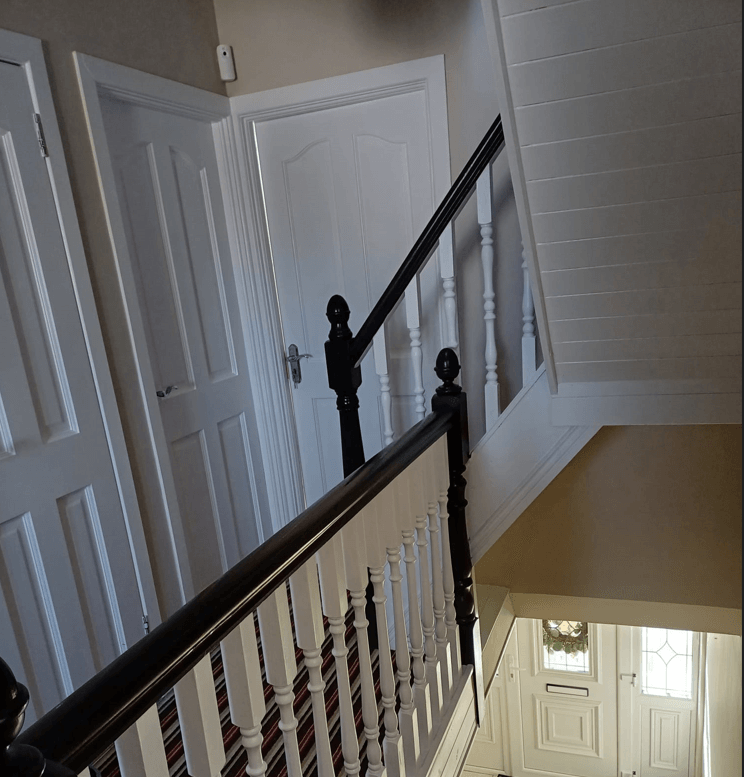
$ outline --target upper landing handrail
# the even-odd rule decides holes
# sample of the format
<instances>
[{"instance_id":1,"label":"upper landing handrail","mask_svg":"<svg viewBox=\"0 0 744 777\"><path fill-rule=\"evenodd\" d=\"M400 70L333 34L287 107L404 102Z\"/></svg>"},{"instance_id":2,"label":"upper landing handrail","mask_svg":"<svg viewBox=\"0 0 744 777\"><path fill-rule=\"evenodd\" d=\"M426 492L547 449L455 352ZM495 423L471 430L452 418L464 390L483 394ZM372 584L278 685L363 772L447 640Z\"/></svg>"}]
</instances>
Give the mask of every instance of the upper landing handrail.
<instances>
[{"instance_id":1,"label":"upper landing handrail","mask_svg":"<svg viewBox=\"0 0 744 777\"><path fill-rule=\"evenodd\" d=\"M359 365L371 346L374 338L405 293L407 287L435 250L443 231L461 210L482 173L503 148L505 143L501 117L498 116L470 159L424 229L392 280L360 328L350 347L350 355L355 366Z\"/></svg>"},{"instance_id":2,"label":"upper landing handrail","mask_svg":"<svg viewBox=\"0 0 744 777\"><path fill-rule=\"evenodd\" d=\"M310 559L366 505L440 438L460 426L458 407L439 402L435 410L394 443L372 458L183 607L151 633L143 638L20 735L15 743L37 748L47 759L80 773L112 742L117 739L263 602ZM453 385L451 375L446 385Z\"/></svg>"}]
</instances>

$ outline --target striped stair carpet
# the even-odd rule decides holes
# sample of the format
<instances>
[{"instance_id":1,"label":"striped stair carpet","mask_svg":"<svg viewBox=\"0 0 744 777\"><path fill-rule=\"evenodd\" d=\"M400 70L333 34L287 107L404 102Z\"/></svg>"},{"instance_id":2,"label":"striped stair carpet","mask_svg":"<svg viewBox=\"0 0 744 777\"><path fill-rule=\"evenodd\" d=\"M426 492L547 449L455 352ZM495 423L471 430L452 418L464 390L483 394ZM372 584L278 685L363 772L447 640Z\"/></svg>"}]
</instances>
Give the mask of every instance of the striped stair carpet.
<instances>
[{"instance_id":1,"label":"striped stair carpet","mask_svg":"<svg viewBox=\"0 0 744 777\"><path fill-rule=\"evenodd\" d=\"M221 654L218 648L211 654L212 666L227 762L221 773L223 777L238 777L246 774L247 756L240 739L240 731L231 722ZM297 730L301 756L303 777L317 777L311 697L308 687L308 673L301 650L296 649L298 673L294 686L295 697L294 710L299 724ZM326 683L325 698L333 759L336 775L344 775L337 685L331 638L326 620L326 636L322 651L322 673ZM280 714L272 689L267 683L264 669L264 691L267 709L262 728L264 739L262 750L267 766L267 777L288 777L282 737L279 727ZM172 691L158 703L158 708L170 777L189 777L187 770L175 699ZM356 631L353 624L353 609L346 615L346 641L349 652L348 658L356 725L362 760L362 774L366 773L366 740L364 736L361 706L361 683ZM93 765L94 770L100 773L101 777L122 777L113 744ZM372 657L376 693L379 700L379 656L375 650ZM263 656L259 639L259 653L263 667ZM381 702L378 707L381 722L383 709Z\"/></svg>"}]
</instances>

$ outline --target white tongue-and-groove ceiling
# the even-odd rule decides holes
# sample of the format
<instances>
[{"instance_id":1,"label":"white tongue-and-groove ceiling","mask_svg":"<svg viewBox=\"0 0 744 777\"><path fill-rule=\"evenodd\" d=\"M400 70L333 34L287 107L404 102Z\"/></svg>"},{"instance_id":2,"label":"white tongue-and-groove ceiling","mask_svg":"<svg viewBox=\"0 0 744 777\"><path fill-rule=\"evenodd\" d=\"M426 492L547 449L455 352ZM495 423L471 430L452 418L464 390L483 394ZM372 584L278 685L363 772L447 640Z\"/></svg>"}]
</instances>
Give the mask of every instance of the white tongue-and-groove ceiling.
<instances>
[{"instance_id":1,"label":"white tongue-and-groove ceiling","mask_svg":"<svg viewBox=\"0 0 744 777\"><path fill-rule=\"evenodd\" d=\"M576 423L574 409L592 407L599 422L737 421L741 395L741 217L742 3L734 0L497 0L513 123L534 238L535 259L540 276L560 398L593 396L592 403L556 403L557 416ZM642 398L667 396L641 410ZM656 412L675 405L675 412Z\"/></svg>"}]
</instances>

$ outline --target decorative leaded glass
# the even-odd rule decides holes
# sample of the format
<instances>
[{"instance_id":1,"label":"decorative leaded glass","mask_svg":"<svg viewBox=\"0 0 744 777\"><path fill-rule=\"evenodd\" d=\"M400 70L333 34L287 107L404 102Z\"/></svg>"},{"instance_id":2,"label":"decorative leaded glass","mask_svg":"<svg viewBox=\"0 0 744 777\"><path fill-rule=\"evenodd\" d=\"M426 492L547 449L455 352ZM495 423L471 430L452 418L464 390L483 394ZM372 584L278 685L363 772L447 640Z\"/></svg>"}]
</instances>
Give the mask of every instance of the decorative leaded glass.
<instances>
[{"instance_id":1,"label":"decorative leaded glass","mask_svg":"<svg viewBox=\"0 0 744 777\"><path fill-rule=\"evenodd\" d=\"M543 665L547 670L574 672L586 674L590 672L589 661L589 631L587 623L578 621L543 620Z\"/></svg>"},{"instance_id":2,"label":"decorative leaded glass","mask_svg":"<svg viewBox=\"0 0 744 777\"><path fill-rule=\"evenodd\" d=\"M689 700L693 698L693 632L654 628L642 628L642 694Z\"/></svg>"}]
</instances>

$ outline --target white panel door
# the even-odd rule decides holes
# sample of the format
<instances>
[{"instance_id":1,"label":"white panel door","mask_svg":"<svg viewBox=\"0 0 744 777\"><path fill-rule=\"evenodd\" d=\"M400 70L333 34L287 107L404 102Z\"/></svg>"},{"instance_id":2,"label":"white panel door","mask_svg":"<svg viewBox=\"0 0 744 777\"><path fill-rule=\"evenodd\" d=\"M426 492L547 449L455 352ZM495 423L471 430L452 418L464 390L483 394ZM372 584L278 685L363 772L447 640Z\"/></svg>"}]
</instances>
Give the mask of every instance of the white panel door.
<instances>
[{"instance_id":1,"label":"white panel door","mask_svg":"<svg viewBox=\"0 0 744 777\"><path fill-rule=\"evenodd\" d=\"M286 345L297 344L301 353L312 355L301 363L303 379L293 394L307 502L311 503L342 479L340 435L334 394L329 390L323 349L330 328L324 311L332 294L344 295L352 311L350 326L355 334L406 255L434 210L433 177L426 94L423 90L318 110L314 109L257 122L255 136ZM413 374L410 364L410 337L402 304L386 327L395 431L399 434L415 422ZM367 459L381 449L383 437L380 403L380 386L371 352L363 363L363 382L360 392L362 431ZM440 341L439 316L435 293L435 271L422 276L423 315L422 328L428 348L424 356L424 375L433 377L433 360Z\"/></svg>"},{"instance_id":2,"label":"white panel door","mask_svg":"<svg viewBox=\"0 0 744 777\"><path fill-rule=\"evenodd\" d=\"M512 767L515 777L565 775L573 777L617 777L618 764L617 725L616 635L614 626L589 624L589 651L576 661L566 660L565 653L556 652L550 657L543 645L542 621L520 619L517 626L519 671L512 669L513 687L518 686L518 696L513 691L510 709L514 710L517 696L520 711L517 740L512 747Z\"/></svg>"},{"instance_id":3,"label":"white panel door","mask_svg":"<svg viewBox=\"0 0 744 777\"><path fill-rule=\"evenodd\" d=\"M638 777L693 777L695 773L695 753L698 713L699 633L687 631L645 627L632 629L631 658L635 680L629 689L631 698L631 747L633 751L633 769Z\"/></svg>"},{"instance_id":4,"label":"white panel door","mask_svg":"<svg viewBox=\"0 0 744 777\"><path fill-rule=\"evenodd\" d=\"M168 515L157 516L157 521L180 521L186 553L178 562L189 569L194 593L198 593L263 541L251 440L255 424L242 330L219 181L211 123L104 97L101 106L128 249L134 291L126 299L127 307L141 318L146 342L142 352L153 380L150 390L157 395L164 447L156 455L167 458L177 502L160 506ZM150 471L147 487L159 493L157 478Z\"/></svg>"},{"instance_id":5,"label":"white panel door","mask_svg":"<svg viewBox=\"0 0 744 777\"><path fill-rule=\"evenodd\" d=\"M34 129L34 106L24 68L0 61L0 653L30 691L29 721L52 707L143 635L142 606L129 539L78 309L70 269L45 160L41 156Z\"/></svg>"}]
</instances>

